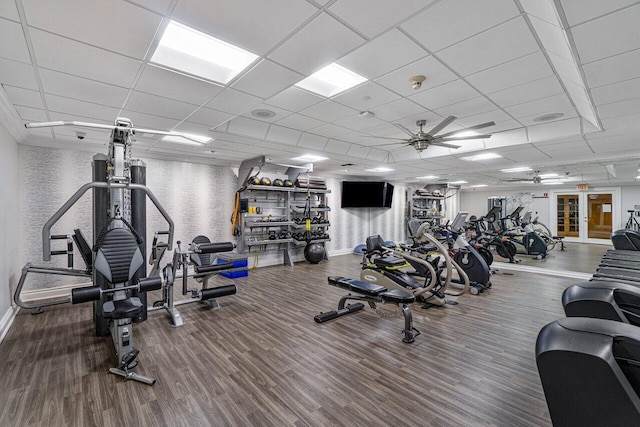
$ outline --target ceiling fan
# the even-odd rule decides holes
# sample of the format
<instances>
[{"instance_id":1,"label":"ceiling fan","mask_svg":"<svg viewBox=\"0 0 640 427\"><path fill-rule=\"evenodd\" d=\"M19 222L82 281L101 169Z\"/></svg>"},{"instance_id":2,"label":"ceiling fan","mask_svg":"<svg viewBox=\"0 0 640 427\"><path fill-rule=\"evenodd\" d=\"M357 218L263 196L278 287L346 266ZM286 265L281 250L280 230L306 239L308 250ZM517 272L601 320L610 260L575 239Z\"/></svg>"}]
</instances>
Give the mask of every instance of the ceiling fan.
<instances>
[{"instance_id":1,"label":"ceiling fan","mask_svg":"<svg viewBox=\"0 0 640 427\"><path fill-rule=\"evenodd\" d=\"M533 176L528 178L511 178L501 179L501 181L506 182L514 183L519 182L531 182L535 184L540 184L546 178L544 178L540 176L540 172L541 171L537 170L533 172Z\"/></svg>"},{"instance_id":2,"label":"ceiling fan","mask_svg":"<svg viewBox=\"0 0 640 427\"><path fill-rule=\"evenodd\" d=\"M438 135L438 133L458 118L454 116L450 116L435 126L429 132L424 132L422 127L426 125L426 120L417 120L415 124L419 127L419 131L415 133L398 123L392 124L410 136L404 139L380 137L384 139L393 139L403 142L398 142L412 147L421 152L430 146L437 146L456 149L461 147L460 146L446 143L452 141L457 141L473 139L483 139L490 138L491 134L463 136L457 134L496 125L493 121L442 134Z\"/></svg>"}]
</instances>

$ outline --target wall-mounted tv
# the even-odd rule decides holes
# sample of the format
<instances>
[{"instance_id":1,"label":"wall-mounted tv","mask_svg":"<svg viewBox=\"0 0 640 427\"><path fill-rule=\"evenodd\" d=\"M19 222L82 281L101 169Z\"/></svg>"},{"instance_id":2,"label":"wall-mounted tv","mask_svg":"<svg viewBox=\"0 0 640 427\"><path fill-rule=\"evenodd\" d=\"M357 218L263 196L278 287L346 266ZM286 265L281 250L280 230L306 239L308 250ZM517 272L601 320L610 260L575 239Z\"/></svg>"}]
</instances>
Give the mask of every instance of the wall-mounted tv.
<instances>
[{"instance_id":1,"label":"wall-mounted tv","mask_svg":"<svg viewBox=\"0 0 640 427\"><path fill-rule=\"evenodd\" d=\"M391 208L394 186L388 182L366 181L342 181L342 189L341 208Z\"/></svg>"}]
</instances>

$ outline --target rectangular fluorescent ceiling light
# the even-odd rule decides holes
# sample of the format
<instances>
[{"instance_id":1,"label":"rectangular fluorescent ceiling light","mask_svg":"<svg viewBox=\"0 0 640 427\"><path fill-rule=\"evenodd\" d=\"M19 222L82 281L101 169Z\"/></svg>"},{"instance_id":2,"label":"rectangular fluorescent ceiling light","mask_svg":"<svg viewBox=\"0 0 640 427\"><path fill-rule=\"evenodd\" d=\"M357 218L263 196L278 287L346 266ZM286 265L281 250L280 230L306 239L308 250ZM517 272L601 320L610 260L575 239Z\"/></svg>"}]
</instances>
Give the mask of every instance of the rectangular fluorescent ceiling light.
<instances>
[{"instance_id":1,"label":"rectangular fluorescent ceiling light","mask_svg":"<svg viewBox=\"0 0 640 427\"><path fill-rule=\"evenodd\" d=\"M365 169L366 172L387 172L394 171L394 169L383 167L379 167L377 168L369 169Z\"/></svg>"},{"instance_id":2,"label":"rectangular fluorescent ceiling light","mask_svg":"<svg viewBox=\"0 0 640 427\"><path fill-rule=\"evenodd\" d=\"M486 160L491 159L502 158L502 156L498 154L494 153L481 153L483 154L472 155L474 156L461 157L461 160L471 161L475 161Z\"/></svg>"},{"instance_id":3,"label":"rectangular fluorescent ceiling light","mask_svg":"<svg viewBox=\"0 0 640 427\"><path fill-rule=\"evenodd\" d=\"M533 169L530 167L515 167L517 168L503 169L499 170L502 172L509 173L521 172L530 171Z\"/></svg>"},{"instance_id":4,"label":"rectangular fluorescent ceiling light","mask_svg":"<svg viewBox=\"0 0 640 427\"><path fill-rule=\"evenodd\" d=\"M547 174L542 174L538 176L543 179L548 178L552 178L560 176L556 173L545 173Z\"/></svg>"},{"instance_id":5,"label":"rectangular fluorescent ceiling light","mask_svg":"<svg viewBox=\"0 0 640 427\"><path fill-rule=\"evenodd\" d=\"M427 180L432 179L437 179L438 177L439 176L432 175L428 175L426 176L416 177L416 179L423 179Z\"/></svg>"},{"instance_id":6,"label":"rectangular fluorescent ceiling light","mask_svg":"<svg viewBox=\"0 0 640 427\"><path fill-rule=\"evenodd\" d=\"M225 84L246 68L258 58L258 56L235 46L184 25L171 21L168 25L152 57L151 62L213 81Z\"/></svg>"},{"instance_id":7,"label":"rectangular fluorescent ceiling light","mask_svg":"<svg viewBox=\"0 0 640 427\"><path fill-rule=\"evenodd\" d=\"M468 181L460 180L458 181L454 181L449 183L452 184L457 185L462 184L466 184L467 182Z\"/></svg>"},{"instance_id":8,"label":"rectangular fluorescent ceiling light","mask_svg":"<svg viewBox=\"0 0 640 427\"><path fill-rule=\"evenodd\" d=\"M463 131L465 132L461 132L453 134L452 136L459 137L469 137L473 136L480 135L478 132L474 131Z\"/></svg>"},{"instance_id":9,"label":"rectangular fluorescent ceiling light","mask_svg":"<svg viewBox=\"0 0 640 427\"><path fill-rule=\"evenodd\" d=\"M161 140L163 141L183 144L194 145L203 145L211 141L213 138L206 136L199 135L180 132L173 135L168 135L164 136ZM186 139L180 135L184 135L192 139Z\"/></svg>"},{"instance_id":10,"label":"rectangular fluorescent ceiling light","mask_svg":"<svg viewBox=\"0 0 640 427\"><path fill-rule=\"evenodd\" d=\"M473 185L470 187L475 188L485 187L489 186L486 184L476 184L478 185Z\"/></svg>"},{"instance_id":11,"label":"rectangular fluorescent ceiling light","mask_svg":"<svg viewBox=\"0 0 640 427\"><path fill-rule=\"evenodd\" d=\"M309 76L294 85L325 97L331 97L355 86L367 80L366 78L343 67L335 63L332 63Z\"/></svg>"},{"instance_id":12,"label":"rectangular fluorescent ceiling light","mask_svg":"<svg viewBox=\"0 0 640 427\"><path fill-rule=\"evenodd\" d=\"M291 159L295 161L309 162L313 162L320 161L328 159L329 158L321 156L306 154L308 155L304 155L297 157Z\"/></svg>"}]
</instances>

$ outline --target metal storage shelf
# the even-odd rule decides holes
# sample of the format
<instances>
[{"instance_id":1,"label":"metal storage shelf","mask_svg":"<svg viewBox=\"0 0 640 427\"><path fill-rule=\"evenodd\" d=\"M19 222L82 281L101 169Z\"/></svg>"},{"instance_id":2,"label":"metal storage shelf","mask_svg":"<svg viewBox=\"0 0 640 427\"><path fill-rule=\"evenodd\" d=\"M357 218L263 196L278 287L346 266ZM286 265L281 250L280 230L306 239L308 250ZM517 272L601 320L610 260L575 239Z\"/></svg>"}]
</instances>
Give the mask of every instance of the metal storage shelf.
<instances>
[{"instance_id":1,"label":"metal storage shelf","mask_svg":"<svg viewBox=\"0 0 640 427\"><path fill-rule=\"evenodd\" d=\"M246 244L248 246L259 246L273 244L278 244L289 243L293 242L293 239L271 239L273 240L265 239L267 240L247 241Z\"/></svg>"},{"instance_id":2,"label":"metal storage shelf","mask_svg":"<svg viewBox=\"0 0 640 427\"><path fill-rule=\"evenodd\" d=\"M250 228L259 227L270 227L291 226L296 226L295 222L291 221L281 221L279 222L273 221L269 222L245 222L245 226Z\"/></svg>"}]
</instances>

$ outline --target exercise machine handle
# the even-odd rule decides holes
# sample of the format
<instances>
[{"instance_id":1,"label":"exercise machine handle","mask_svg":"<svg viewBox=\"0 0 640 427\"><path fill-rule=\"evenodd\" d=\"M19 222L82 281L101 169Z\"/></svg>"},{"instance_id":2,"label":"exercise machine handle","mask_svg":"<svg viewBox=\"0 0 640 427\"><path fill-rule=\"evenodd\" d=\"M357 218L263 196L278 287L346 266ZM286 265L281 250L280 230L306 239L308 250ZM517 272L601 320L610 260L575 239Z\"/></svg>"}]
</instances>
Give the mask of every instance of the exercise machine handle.
<instances>
[{"instance_id":1,"label":"exercise machine handle","mask_svg":"<svg viewBox=\"0 0 640 427\"><path fill-rule=\"evenodd\" d=\"M142 279L138 282L139 292L144 292L156 290L160 289L162 286L162 278L158 276L159 277L146 278Z\"/></svg>"},{"instance_id":2,"label":"exercise machine handle","mask_svg":"<svg viewBox=\"0 0 640 427\"><path fill-rule=\"evenodd\" d=\"M102 292L101 288L98 286L94 286L92 287L76 288L72 289L71 296L71 300L72 304L76 304L81 303L98 300L100 299Z\"/></svg>"},{"instance_id":3,"label":"exercise machine handle","mask_svg":"<svg viewBox=\"0 0 640 427\"><path fill-rule=\"evenodd\" d=\"M196 252L205 254L209 253L226 252L233 251L234 247L233 243L229 242L219 242L215 243L208 243L198 244Z\"/></svg>"}]
</instances>

